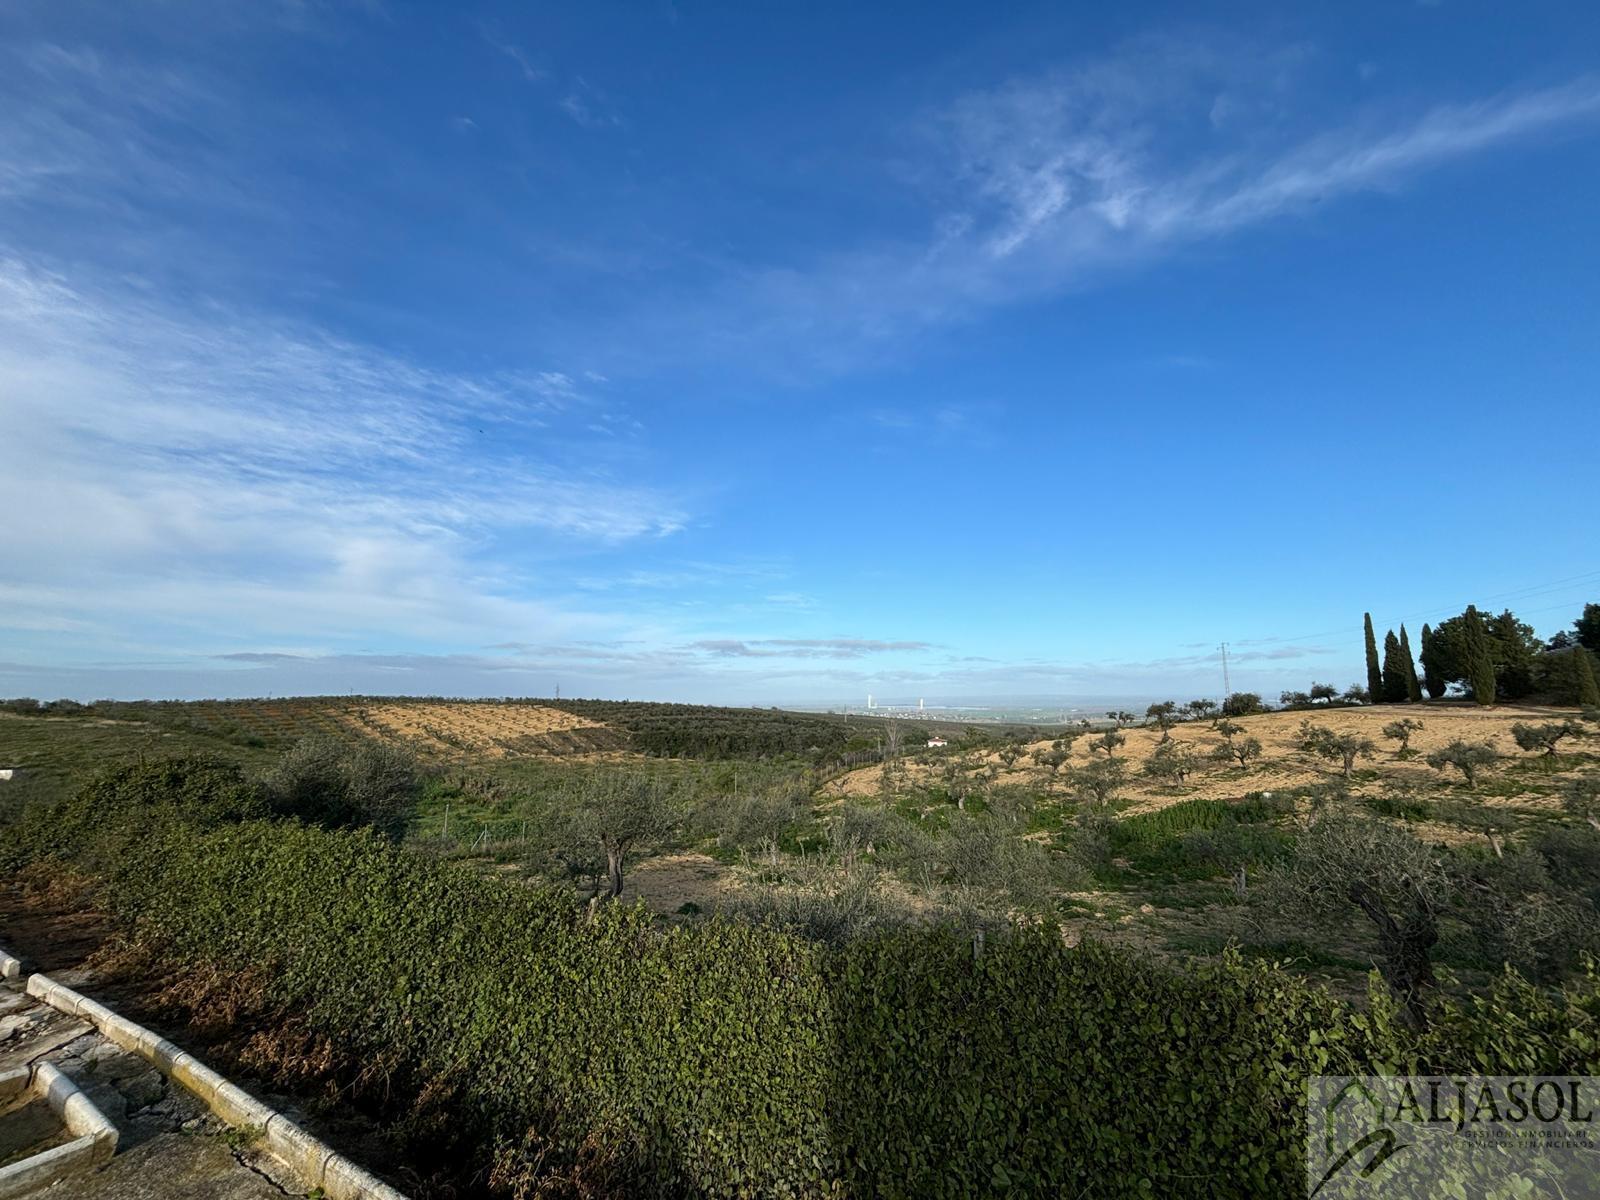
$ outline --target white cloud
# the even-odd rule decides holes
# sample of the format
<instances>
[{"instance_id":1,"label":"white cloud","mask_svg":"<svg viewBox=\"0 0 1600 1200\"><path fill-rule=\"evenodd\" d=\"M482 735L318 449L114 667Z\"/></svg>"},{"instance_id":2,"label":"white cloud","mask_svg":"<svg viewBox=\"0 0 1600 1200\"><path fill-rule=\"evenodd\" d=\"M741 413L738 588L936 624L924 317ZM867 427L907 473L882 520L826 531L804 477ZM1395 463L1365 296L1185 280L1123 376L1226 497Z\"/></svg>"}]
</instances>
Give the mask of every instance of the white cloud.
<instances>
[{"instance_id":1,"label":"white cloud","mask_svg":"<svg viewBox=\"0 0 1600 1200\"><path fill-rule=\"evenodd\" d=\"M697 330L712 326L721 353L737 340L760 345L781 372L851 368L911 335L1017 303L1086 286L1202 241L1304 213L1320 202L1403 186L1430 169L1594 124L1600 116L1600 77L1407 113L1374 107L1355 115L1295 114L1294 74L1306 52L1295 46L1268 55L1157 42L1088 66L966 94L936 112L922 126L922 150L905 152L926 213L926 234L838 249L808 263L739 270L708 307L661 316L665 342L703 345Z\"/></svg>"},{"instance_id":2,"label":"white cloud","mask_svg":"<svg viewBox=\"0 0 1600 1200\"><path fill-rule=\"evenodd\" d=\"M602 406L559 371L471 378L428 370L381 352L297 328L209 308L179 311L131 290L82 288L13 259L0 259L0 415L8 467L0 476L0 504L17 518L0 527L8 587L2 624L10 628L95 627L106 640L131 641L133 626L244 638L266 634L332 639L483 638L485 633L579 633L608 623L531 600L523 550L557 552L671 535L686 518L670 495L613 477L605 466L613 439L574 441L569 426L587 424ZM541 449L557 435L564 447L559 460Z\"/></svg>"},{"instance_id":3,"label":"white cloud","mask_svg":"<svg viewBox=\"0 0 1600 1200\"><path fill-rule=\"evenodd\" d=\"M877 654L902 653L920 653L934 648L930 643L915 641L891 641L853 637L827 638L771 638L753 639L721 638L705 639L693 643L686 649L721 658L856 659Z\"/></svg>"}]
</instances>

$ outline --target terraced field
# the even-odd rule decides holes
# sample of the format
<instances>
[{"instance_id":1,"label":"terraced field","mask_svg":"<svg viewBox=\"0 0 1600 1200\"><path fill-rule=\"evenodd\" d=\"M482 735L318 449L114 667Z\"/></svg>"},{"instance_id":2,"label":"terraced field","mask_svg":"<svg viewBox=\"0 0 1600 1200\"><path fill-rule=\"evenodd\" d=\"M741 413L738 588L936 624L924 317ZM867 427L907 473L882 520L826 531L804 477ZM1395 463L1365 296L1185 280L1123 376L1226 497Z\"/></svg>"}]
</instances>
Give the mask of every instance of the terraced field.
<instances>
[{"instance_id":1,"label":"terraced field","mask_svg":"<svg viewBox=\"0 0 1600 1200\"><path fill-rule=\"evenodd\" d=\"M417 702L359 704L338 711L338 719L351 731L406 745L429 755L470 755L497 758L516 755L581 753L624 748L628 740L600 721L542 705L522 703Z\"/></svg>"}]
</instances>

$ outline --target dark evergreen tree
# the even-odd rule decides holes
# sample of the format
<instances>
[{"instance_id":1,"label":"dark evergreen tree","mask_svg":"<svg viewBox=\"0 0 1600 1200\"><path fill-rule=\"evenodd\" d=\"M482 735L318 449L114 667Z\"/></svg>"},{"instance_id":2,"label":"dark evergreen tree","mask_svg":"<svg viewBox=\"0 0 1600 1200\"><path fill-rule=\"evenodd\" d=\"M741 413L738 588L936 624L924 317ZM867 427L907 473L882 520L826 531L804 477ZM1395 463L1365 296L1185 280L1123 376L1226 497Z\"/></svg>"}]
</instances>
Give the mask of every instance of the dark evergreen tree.
<instances>
[{"instance_id":1,"label":"dark evergreen tree","mask_svg":"<svg viewBox=\"0 0 1600 1200\"><path fill-rule=\"evenodd\" d=\"M1532 626L1518 620L1508 608L1497 616L1484 618L1484 626L1496 676L1496 694L1500 700L1516 700L1530 695L1535 689L1534 681L1537 658L1544 648Z\"/></svg>"},{"instance_id":2,"label":"dark evergreen tree","mask_svg":"<svg viewBox=\"0 0 1600 1200\"><path fill-rule=\"evenodd\" d=\"M1575 623L1574 627L1578 642L1592 653L1600 654L1600 603L1590 603L1585 605L1581 616Z\"/></svg>"},{"instance_id":3,"label":"dark evergreen tree","mask_svg":"<svg viewBox=\"0 0 1600 1200\"><path fill-rule=\"evenodd\" d=\"M1424 682L1428 696L1432 699L1439 699L1445 695L1448 687L1446 680L1438 666L1434 635L1428 624L1424 624L1421 633L1421 658L1424 671Z\"/></svg>"},{"instance_id":4,"label":"dark evergreen tree","mask_svg":"<svg viewBox=\"0 0 1600 1200\"><path fill-rule=\"evenodd\" d=\"M1432 628L1425 655L1425 671L1445 683L1462 685L1476 694L1489 694L1474 678L1478 655L1486 655L1495 677L1494 697L1497 702L1515 700L1531 694L1534 690L1539 657L1544 651L1543 643L1529 626L1508 610L1496 616L1487 616L1473 608L1470 621L1466 613L1449 619Z\"/></svg>"},{"instance_id":5,"label":"dark evergreen tree","mask_svg":"<svg viewBox=\"0 0 1600 1200\"><path fill-rule=\"evenodd\" d=\"M1567 652L1572 656L1575 691L1578 703L1585 708L1600 708L1600 684L1597 680L1589 652L1580 646Z\"/></svg>"},{"instance_id":6,"label":"dark evergreen tree","mask_svg":"<svg viewBox=\"0 0 1600 1200\"><path fill-rule=\"evenodd\" d=\"M1405 703L1408 699L1407 677L1400 643L1394 632L1390 630L1386 632L1382 665L1382 702L1387 703Z\"/></svg>"},{"instance_id":7,"label":"dark evergreen tree","mask_svg":"<svg viewBox=\"0 0 1600 1200\"><path fill-rule=\"evenodd\" d=\"M1383 701L1383 681L1374 630L1370 613L1365 613L1364 618L1365 648L1369 695L1373 704Z\"/></svg>"},{"instance_id":8,"label":"dark evergreen tree","mask_svg":"<svg viewBox=\"0 0 1600 1200\"><path fill-rule=\"evenodd\" d=\"M1417 674L1415 660L1405 626L1401 624L1399 639L1400 649L1403 659L1406 680L1407 700L1412 703L1421 702L1422 693Z\"/></svg>"},{"instance_id":9,"label":"dark evergreen tree","mask_svg":"<svg viewBox=\"0 0 1600 1200\"><path fill-rule=\"evenodd\" d=\"M1474 700L1481 705L1492 705L1496 698L1496 686L1495 665L1484 623L1475 606L1469 605L1463 615L1463 646L1467 681L1472 691Z\"/></svg>"}]
</instances>

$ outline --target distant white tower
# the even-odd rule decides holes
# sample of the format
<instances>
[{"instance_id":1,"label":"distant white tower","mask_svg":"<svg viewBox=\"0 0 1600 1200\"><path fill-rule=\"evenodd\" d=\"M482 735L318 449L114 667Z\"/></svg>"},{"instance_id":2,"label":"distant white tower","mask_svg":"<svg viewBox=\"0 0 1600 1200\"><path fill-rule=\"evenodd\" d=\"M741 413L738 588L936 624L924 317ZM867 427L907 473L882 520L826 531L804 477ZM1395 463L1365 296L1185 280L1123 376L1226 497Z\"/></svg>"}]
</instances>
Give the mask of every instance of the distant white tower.
<instances>
[{"instance_id":1,"label":"distant white tower","mask_svg":"<svg viewBox=\"0 0 1600 1200\"><path fill-rule=\"evenodd\" d=\"M867 696L867 707L870 711L874 706L872 694L869 693Z\"/></svg>"},{"instance_id":2,"label":"distant white tower","mask_svg":"<svg viewBox=\"0 0 1600 1200\"><path fill-rule=\"evenodd\" d=\"M919 698L918 707L919 711L924 711L924 700L921 698Z\"/></svg>"}]
</instances>

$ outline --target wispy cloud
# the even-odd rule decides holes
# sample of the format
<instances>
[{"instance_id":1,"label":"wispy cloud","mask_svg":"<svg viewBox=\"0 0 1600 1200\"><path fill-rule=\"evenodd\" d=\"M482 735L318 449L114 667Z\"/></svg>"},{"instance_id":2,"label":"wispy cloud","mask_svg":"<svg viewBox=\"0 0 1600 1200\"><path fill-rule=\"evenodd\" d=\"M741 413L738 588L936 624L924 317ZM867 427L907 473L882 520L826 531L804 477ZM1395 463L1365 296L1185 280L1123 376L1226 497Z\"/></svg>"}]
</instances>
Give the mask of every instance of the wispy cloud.
<instances>
[{"instance_id":1,"label":"wispy cloud","mask_svg":"<svg viewBox=\"0 0 1600 1200\"><path fill-rule=\"evenodd\" d=\"M1228 661L1233 664L1275 663L1311 658L1322 658L1338 652L1326 647L1295 645L1265 649L1229 650ZM1202 654L1174 656L1144 660L1119 662L1112 665L1121 670L1132 672L1163 672L1222 663L1221 649Z\"/></svg>"},{"instance_id":2,"label":"wispy cloud","mask_svg":"<svg viewBox=\"0 0 1600 1200\"><path fill-rule=\"evenodd\" d=\"M620 118L600 106L603 102L596 91L581 80L575 81L573 89L568 91L558 102L558 107L580 126L591 129L613 127L621 124Z\"/></svg>"},{"instance_id":3,"label":"wispy cloud","mask_svg":"<svg viewBox=\"0 0 1600 1200\"><path fill-rule=\"evenodd\" d=\"M1303 52L1297 46L1274 51L1154 41L1090 64L967 94L929 113L913 131L904 174L925 206L924 234L837 248L806 263L739 269L714 304L719 347L738 337L764 348L782 370L850 368L913 335L1016 303L1079 288L1202 242L1311 211L1316 205L1358 193L1394 190L1445 164L1595 124L1600 118L1600 76L1584 76L1556 86L1407 111L1394 103L1340 118L1294 111L1294 75ZM688 323L709 320L699 309L662 318L675 344L696 344ZM1227 120L1213 122L1219 98L1226 98Z\"/></svg>"},{"instance_id":4,"label":"wispy cloud","mask_svg":"<svg viewBox=\"0 0 1600 1200\"><path fill-rule=\"evenodd\" d=\"M295 326L208 307L180 310L125 287L80 287L14 259L0 259L0 422L7 430L8 469L0 475L0 503L36 518L5 523L0 539L10 589L5 624L66 615L109 629L166 625L229 630L237 637L273 630L314 637L481 637L485 629L548 629L570 634L605 623L531 600L525 555L542 545L588 547L664 537L680 529L686 514L669 495L611 475L611 442L574 435L604 403L559 371L513 372L481 377L448 374Z\"/></svg>"},{"instance_id":5,"label":"wispy cloud","mask_svg":"<svg viewBox=\"0 0 1600 1200\"><path fill-rule=\"evenodd\" d=\"M587 129L600 129L621 125L621 120L611 110L608 100L582 76L573 76L554 101L556 107L575 123ZM532 56L518 44L508 39L498 26L480 22L479 33L485 42L512 62L527 83L554 86L555 78L551 71L535 63Z\"/></svg>"},{"instance_id":6,"label":"wispy cloud","mask_svg":"<svg viewBox=\"0 0 1600 1200\"><path fill-rule=\"evenodd\" d=\"M689 648L717 657L732 658L798 658L855 659L877 654L927 651L934 647L929 643L917 641L894 641L845 637L835 638L773 638L753 640L727 639L706 639L692 643Z\"/></svg>"},{"instance_id":7,"label":"wispy cloud","mask_svg":"<svg viewBox=\"0 0 1600 1200\"><path fill-rule=\"evenodd\" d=\"M479 23L478 30L484 42L511 61L526 82L537 83L546 79L550 73L542 67L535 64L528 52L516 43L508 39L497 26L487 23Z\"/></svg>"}]
</instances>

